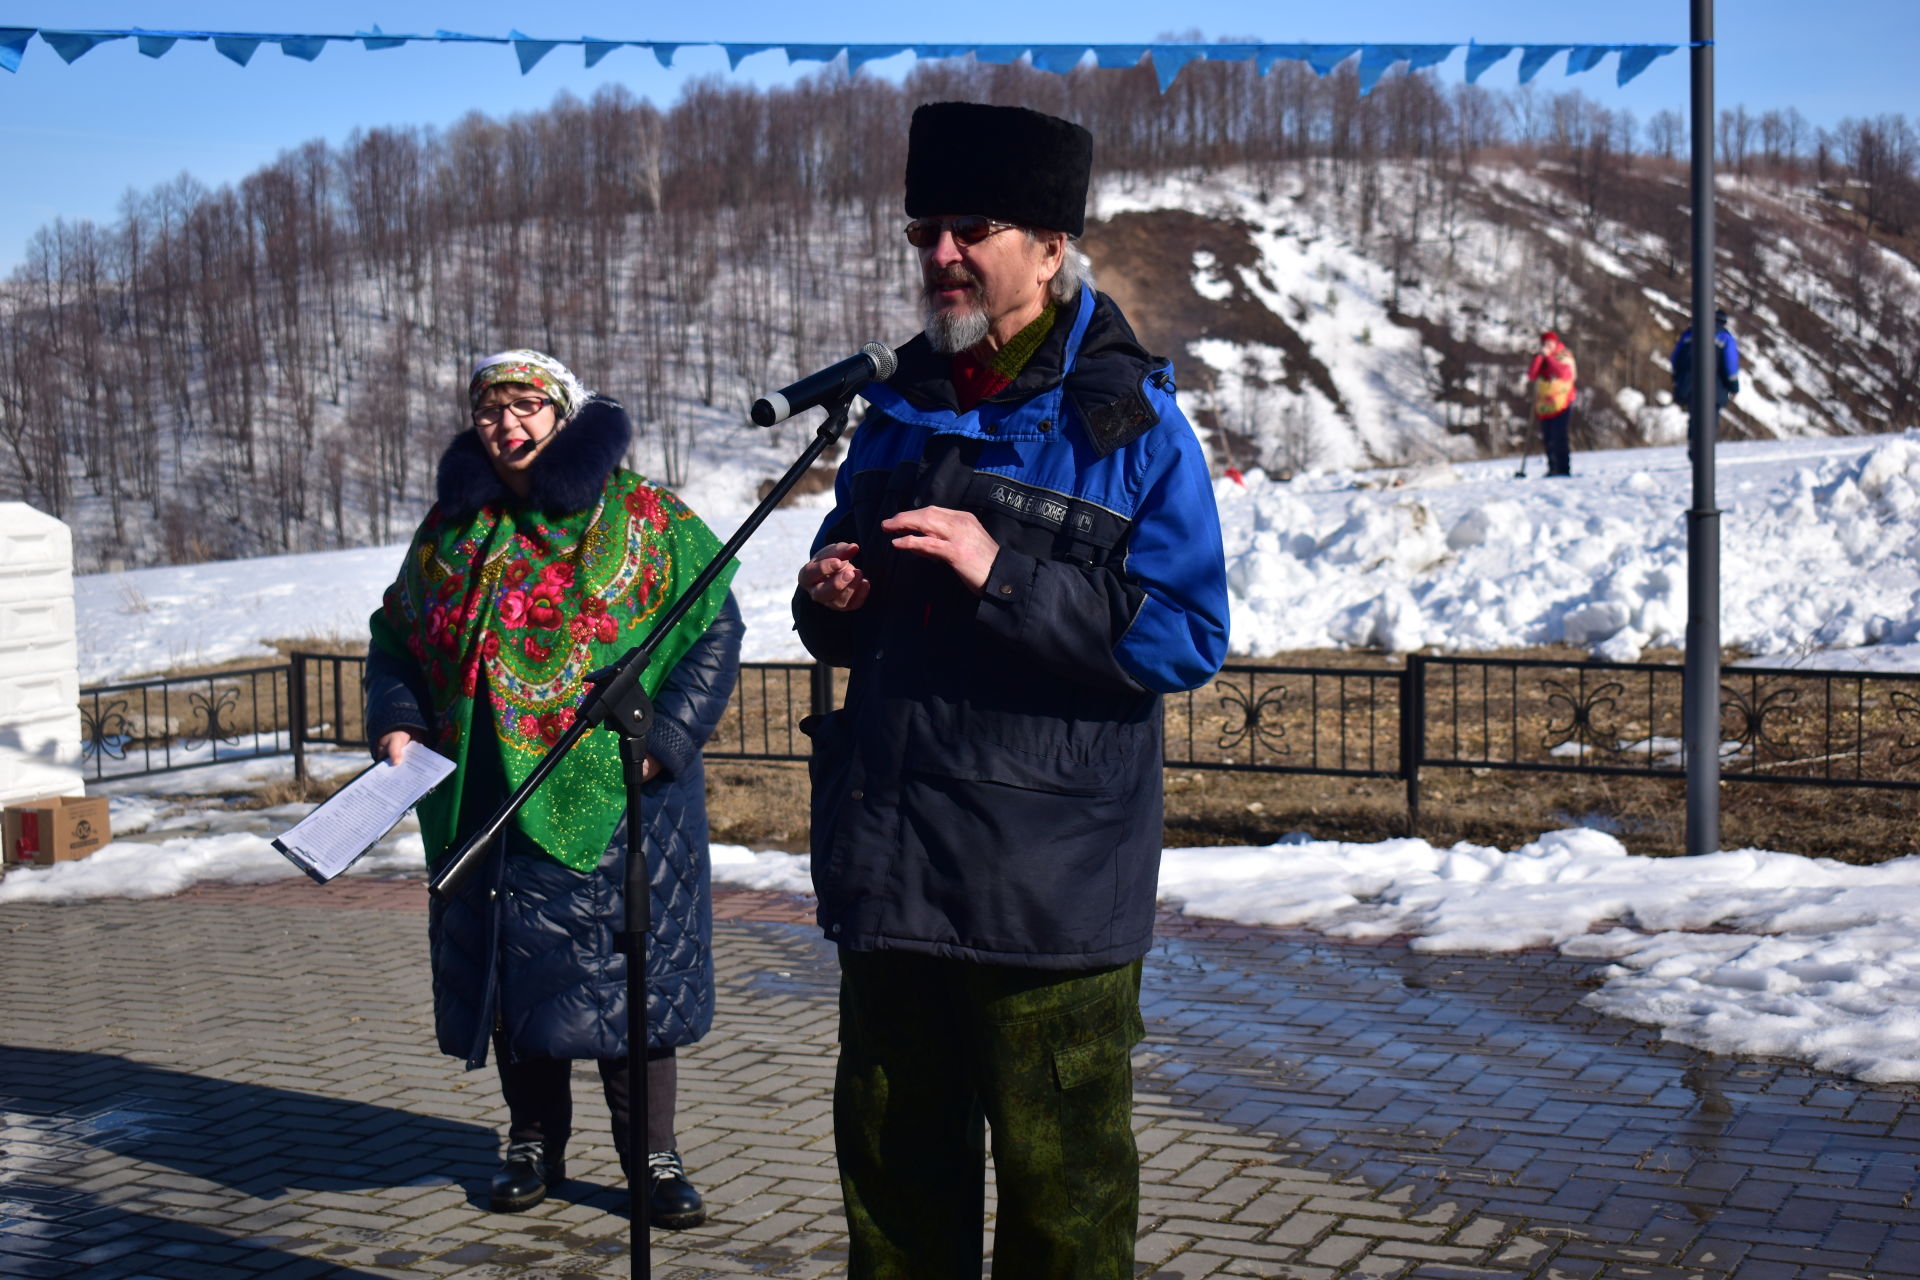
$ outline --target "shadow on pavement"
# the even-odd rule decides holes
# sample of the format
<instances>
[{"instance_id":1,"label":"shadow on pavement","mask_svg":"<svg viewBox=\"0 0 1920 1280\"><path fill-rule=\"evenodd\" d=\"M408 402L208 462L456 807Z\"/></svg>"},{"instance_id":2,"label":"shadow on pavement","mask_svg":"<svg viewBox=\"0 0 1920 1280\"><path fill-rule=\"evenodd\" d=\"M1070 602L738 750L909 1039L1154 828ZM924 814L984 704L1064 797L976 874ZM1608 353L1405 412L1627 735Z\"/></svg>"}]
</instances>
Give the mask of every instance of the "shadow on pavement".
<instances>
[{"instance_id":1,"label":"shadow on pavement","mask_svg":"<svg viewBox=\"0 0 1920 1280\"><path fill-rule=\"evenodd\" d=\"M345 1191L406 1185L423 1179L485 1182L497 1151L497 1137L489 1127L311 1093L204 1076L102 1054L59 1052L0 1045L0 1110L13 1113L12 1122L39 1131L43 1144L101 1150L212 1182L257 1199L272 1199L292 1189ZM16 1148L0 1158L6 1182L44 1163Z\"/></svg>"}]
</instances>

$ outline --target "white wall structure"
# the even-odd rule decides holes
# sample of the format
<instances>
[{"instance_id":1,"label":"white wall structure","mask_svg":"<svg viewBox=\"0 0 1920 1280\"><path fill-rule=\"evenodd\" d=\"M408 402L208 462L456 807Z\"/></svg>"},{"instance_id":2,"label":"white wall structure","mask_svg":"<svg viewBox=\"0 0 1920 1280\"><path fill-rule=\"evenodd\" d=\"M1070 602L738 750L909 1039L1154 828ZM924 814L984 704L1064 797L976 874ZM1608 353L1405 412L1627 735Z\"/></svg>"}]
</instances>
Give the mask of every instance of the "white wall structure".
<instances>
[{"instance_id":1,"label":"white wall structure","mask_svg":"<svg viewBox=\"0 0 1920 1280\"><path fill-rule=\"evenodd\" d=\"M84 787L71 532L65 523L20 502L0 502L0 804L51 794L83 795Z\"/></svg>"}]
</instances>

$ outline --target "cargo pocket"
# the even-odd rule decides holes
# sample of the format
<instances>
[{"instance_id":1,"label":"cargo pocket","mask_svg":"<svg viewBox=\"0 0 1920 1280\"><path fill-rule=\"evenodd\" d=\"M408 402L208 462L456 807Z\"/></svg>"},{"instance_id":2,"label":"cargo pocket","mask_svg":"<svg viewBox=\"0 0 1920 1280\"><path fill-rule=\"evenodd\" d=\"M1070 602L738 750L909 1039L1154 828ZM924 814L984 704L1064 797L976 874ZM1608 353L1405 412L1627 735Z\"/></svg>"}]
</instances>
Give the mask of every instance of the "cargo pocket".
<instances>
[{"instance_id":1,"label":"cargo pocket","mask_svg":"<svg viewBox=\"0 0 1920 1280\"><path fill-rule=\"evenodd\" d=\"M1129 1232L1137 1213L1139 1177L1138 1156L1131 1123L1132 1103L1131 1048L1139 1038L1124 1024L1091 1040L1058 1049L1052 1055L1060 1138L1071 1210L1093 1228L1123 1223Z\"/></svg>"}]
</instances>

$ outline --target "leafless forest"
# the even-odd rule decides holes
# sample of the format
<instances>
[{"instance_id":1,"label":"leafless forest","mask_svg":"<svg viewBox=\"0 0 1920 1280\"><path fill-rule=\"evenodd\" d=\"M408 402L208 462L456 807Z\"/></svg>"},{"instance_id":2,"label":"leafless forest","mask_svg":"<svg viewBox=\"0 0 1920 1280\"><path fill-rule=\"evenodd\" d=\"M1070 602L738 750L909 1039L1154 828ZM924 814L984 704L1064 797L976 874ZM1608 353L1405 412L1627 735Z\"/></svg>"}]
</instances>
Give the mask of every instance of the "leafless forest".
<instances>
[{"instance_id":1,"label":"leafless forest","mask_svg":"<svg viewBox=\"0 0 1920 1280\"><path fill-rule=\"evenodd\" d=\"M541 345L623 397L672 484L687 464L695 420L738 415L749 393L846 354L903 312L913 271L899 228L906 117L917 102L961 97L1028 104L1085 122L1109 180L1238 166L1264 188L1306 168L1337 197L1354 234L1397 273L1423 270L1475 196L1474 167L1485 162L1533 165L1562 192L1574 222L1634 227L1669 274L1686 274L1685 122L1672 111L1641 121L1572 92L1495 91L1397 75L1362 99L1350 68L1324 79L1284 62L1261 78L1245 63L1193 64L1163 97L1149 68L1056 75L963 62L923 63L900 84L831 70L787 90L702 81L665 111L616 89L502 121L475 115L442 132L395 126L296 147L233 187L209 189L187 178L127 200L115 224L57 223L40 231L0 296L0 494L66 517L84 503L80 567L179 562L388 541L405 535L431 485L431 465L461 408L456 392L473 357L506 345ZM1791 109L1754 115L1735 107L1718 124L1719 161L1729 173L1810 194L1800 236L1868 344L1875 421L1913 422L1920 354L1920 302L1886 275L1882 247L1912 258L1920 232L1920 129L1897 114L1816 130ZM1748 216L1722 227L1722 249L1736 262L1773 224ZM1428 340L1467 371L1476 353L1444 326Z\"/></svg>"}]
</instances>

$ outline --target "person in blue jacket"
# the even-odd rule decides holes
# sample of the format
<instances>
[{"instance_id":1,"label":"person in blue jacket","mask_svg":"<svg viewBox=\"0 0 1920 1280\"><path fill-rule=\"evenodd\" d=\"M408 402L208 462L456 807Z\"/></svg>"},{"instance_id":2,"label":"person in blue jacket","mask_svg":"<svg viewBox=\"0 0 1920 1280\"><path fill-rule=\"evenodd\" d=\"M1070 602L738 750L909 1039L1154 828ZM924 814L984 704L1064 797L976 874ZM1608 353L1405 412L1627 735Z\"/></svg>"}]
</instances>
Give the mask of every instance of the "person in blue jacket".
<instances>
[{"instance_id":1,"label":"person in blue jacket","mask_svg":"<svg viewBox=\"0 0 1920 1280\"><path fill-rule=\"evenodd\" d=\"M862 392L870 407L838 472L835 503L800 574L794 605L798 634L816 658L851 670L844 707L806 723L813 740L812 868L821 927L836 945L843 979L834 1126L856 1278L980 1276L985 1123L991 1134L998 1199L993 1266L998 1278L1132 1277L1140 1180L1131 1126L1131 1050L1145 1033L1138 1006L1142 957L1151 944L1162 835L1161 696L1208 682L1227 653L1228 603L1218 514L1207 462L1177 404L1170 363L1147 354L1069 241L1082 232L1093 139L1081 126L1022 108L938 102L913 114L906 177L907 235L922 263L926 330L900 350L897 372Z\"/></svg>"},{"instance_id":2,"label":"person in blue jacket","mask_svg":"<svg viewBox=\"0 0 1920 1280\"><path fill-rule=\"evenodd\" d=\"M1739 392L1740 357L1737 342L1730 331L1729 317L1724 310L1716 309L1714 316L1715 329L1716 381L1715 403L1717 408L1724 409L1731 397ZM1690 413L1693 393L1693 331L1690 325L1681 334L1670 355L1673 394L1676 402Z\"/></svg>"}]
</instances>

